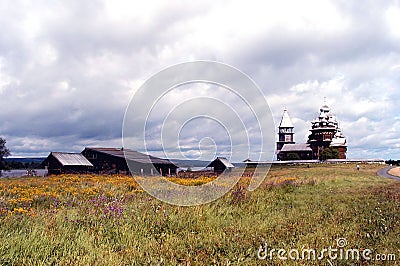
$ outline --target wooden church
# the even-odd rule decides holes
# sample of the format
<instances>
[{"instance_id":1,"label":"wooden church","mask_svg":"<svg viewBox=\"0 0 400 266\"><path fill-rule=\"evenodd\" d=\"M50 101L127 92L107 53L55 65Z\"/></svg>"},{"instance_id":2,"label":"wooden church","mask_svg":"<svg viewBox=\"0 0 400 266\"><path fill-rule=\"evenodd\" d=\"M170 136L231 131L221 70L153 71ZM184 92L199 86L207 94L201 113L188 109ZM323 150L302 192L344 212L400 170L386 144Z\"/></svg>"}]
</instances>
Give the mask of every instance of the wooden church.
<instances>
[{"instance_id":1,"label":"wooden church","mask_svg":"<svg viewBox=\"0 0 400 266\"><path fill-rule=\"evenodd\" d=\"M284 110L280 124L278 128L277 155L277 159L282 161L291 160L304 160L321 159L323 151L327 148L333 148L337 150L339 154L339 159L346 159L347 146L345 137L339 127L337 119L331 112L330 108L325 103L320 109L318 117L311 121L311 128L307 143L295 143L294 138L294 127L286 109Z\"/></svg>"}]
</instances>

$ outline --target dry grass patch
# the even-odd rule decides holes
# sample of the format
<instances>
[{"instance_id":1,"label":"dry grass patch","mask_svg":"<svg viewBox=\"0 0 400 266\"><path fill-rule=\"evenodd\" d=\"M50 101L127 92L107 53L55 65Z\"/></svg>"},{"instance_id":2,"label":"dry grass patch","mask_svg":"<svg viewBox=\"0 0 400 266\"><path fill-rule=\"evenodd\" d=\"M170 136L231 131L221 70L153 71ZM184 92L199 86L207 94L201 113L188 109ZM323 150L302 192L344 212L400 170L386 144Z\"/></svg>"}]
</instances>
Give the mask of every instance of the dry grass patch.
<instances>
[{"instance_id":1,"label":"dry grass patch","mask_svg":"<svg viewBox=\"0 0 400 266\"><path fill-rule=\"evenodd\" d=\"M396 167L391 169L390 169L388 173L394 176L396 176L400 177L400 167Z\"/></svg>"}]
</instances>

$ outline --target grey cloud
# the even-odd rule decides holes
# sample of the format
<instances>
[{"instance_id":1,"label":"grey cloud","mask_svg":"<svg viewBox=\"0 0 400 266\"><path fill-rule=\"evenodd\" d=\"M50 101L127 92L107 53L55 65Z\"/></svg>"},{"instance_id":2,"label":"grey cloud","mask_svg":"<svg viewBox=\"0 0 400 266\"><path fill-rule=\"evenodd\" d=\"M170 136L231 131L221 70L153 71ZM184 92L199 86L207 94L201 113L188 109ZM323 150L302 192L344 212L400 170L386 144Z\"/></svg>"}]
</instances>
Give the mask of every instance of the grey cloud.
<instances>
[{"instance_id":1,"label":"grey cloud","mask_svg":"<svg viewBox=\"0 0 400 266\"><path fill-rule=\"evenodd\" d=\"M325 29L314 24L296 29L277 23L270 24L269 18L263 18L260 24L246 25L247 9L233 21L228 12L232 3L215 4L210 1L195 3L168 2L150 11L136 3L134 5L144 16L122 18L110 16L105 1L30 2L4 1L0 4L2 32L0 39L0 135L5 137L14 155L42 155L52 150L80 151L84 145L120 146L123 115L134 87L126 84L133 82L136 86L156 72L171 64L193 59L221 60L241 69L258 83L270 104L275 121L279 122L283 106L288 108L296 127L296 140L301 143L307 135L309 124L325 97L340 121L349 140L349 156L354 157L394 157L400 154L393 146L400 137L397 124L399 99L400 70L392 68L400 63L399 38L390 33L385 16L388 7L396 2L363 1L362 5L347 1L332 1L333 8L342 20L344 26ZM252 118L238 100L220 92L217 97L222 97L241 113L241 119L253 128ZM219 150L224 153L229 147L224 133L214 135ZM189 130L182 143L187 146L193 143L190 134L209 135L205 126L201 131ZM256 34L247 36L246 29L238 32L233 26L239 18L249 31L255 30ZM260 143L255 129L249 131L254 151ZM159 143L156 139L149 147L150 153L159 154ZM156 119L149 126L151 136L160 127ZM212 18L217 13L225 26L213 25ZM235 124L232 128L232 136L243 134L242 129ZM204 143L204 150L212 150L210 143ZM169 132L171 139L176 132ZM224 78L233 80L232 75ZM239 154L237 160L244 159ZM382 135L382 131L391 133Z\"/></svg>"}]
</instances>

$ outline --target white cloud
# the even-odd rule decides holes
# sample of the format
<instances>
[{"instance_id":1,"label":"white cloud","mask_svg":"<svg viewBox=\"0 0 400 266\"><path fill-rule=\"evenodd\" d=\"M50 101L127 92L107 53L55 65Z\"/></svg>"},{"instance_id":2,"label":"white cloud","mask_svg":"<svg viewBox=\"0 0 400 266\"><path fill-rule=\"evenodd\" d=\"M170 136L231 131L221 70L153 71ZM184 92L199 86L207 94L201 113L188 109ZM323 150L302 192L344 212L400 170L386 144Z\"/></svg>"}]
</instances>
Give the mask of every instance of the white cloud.
<instances>
[{"instance_id":1,"label":"white cloud","mask_svg":"<svg viewBox=\"0 0 400 266\"><path fill-rule=\"evenodd\" d=\"M394 38L400 39L400 26L399 28L400 22L400 6L398 2L397 5L393 5L388 8L385 14L386 15L387 25L391 34L392 34Z\"/></svg>"},{"instance_id":2,"label":"white cloud","mask_svg":"<svg viewBox=\"0 0 400 266\"><path fill-rule=\"evenodd\" d=\"M5 73L3 73L3 61L1 57L0 58L0 94L9 86L12 81L13 83L13 78Z\"/></svg>"}]
</instances>

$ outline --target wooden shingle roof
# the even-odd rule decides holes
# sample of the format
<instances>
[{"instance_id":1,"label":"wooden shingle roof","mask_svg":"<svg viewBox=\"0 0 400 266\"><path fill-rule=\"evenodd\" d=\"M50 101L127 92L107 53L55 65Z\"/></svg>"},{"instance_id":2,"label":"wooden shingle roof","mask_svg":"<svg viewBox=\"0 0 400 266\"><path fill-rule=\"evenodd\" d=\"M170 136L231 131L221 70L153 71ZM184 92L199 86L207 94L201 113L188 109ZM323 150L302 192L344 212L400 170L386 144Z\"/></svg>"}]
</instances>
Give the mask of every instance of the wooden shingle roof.
<instances>
[{"instance_id":1,"label":"wooden shingle roof","mask_svg":"<svg viewBox=\"0 0 400 266\"><path fill-rule=\"evenodd\" d=\"M284 145L281 150L282 151L286 152L297 151L312 151L309 144L305 143L301 143L297 144L284 144Z\"/></svg>"},{"instance_id":2,"label":"wooden shingle roof","mask_svg":"<svg viewBox=\"0 0 400 266\"><path fill-rule=\"evenodd\" d=\"M51 152L49 156L53 156L61 165L66 166L87 166L91 167L93 166L82 154L78 153L74 153L56 152Z\"/></svg>"},{"instance_id":3,"label":"wooden shingle roof","mask_svg":"<svg viewBox=\"0 0 400 266\"><path fill-rule=\"evenodd\" d=\"M91 150L118 157L123 158L130 161L133 161L141 163L164 164L173 164L173 163L166 159L164 159L149 155L136 151L128 149L114 148L97 148L89 147L84 149L89 150Z\"/></svg>"},{"instance_id":4,"label":"wooden shingle roof","mask_svg":"<svg viewBox=\"0 0 400 266\"><path fill-rule=\"evenodd\" d=\"M227 168L234 168L234 165L228 161L225 157L217 157L215 160L210 163L207 167L213 167L215 164L215 162L219 161Z\"/></svg>"}]
</instances>

